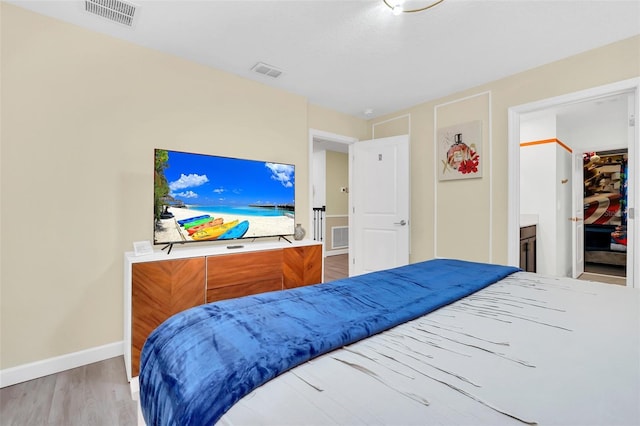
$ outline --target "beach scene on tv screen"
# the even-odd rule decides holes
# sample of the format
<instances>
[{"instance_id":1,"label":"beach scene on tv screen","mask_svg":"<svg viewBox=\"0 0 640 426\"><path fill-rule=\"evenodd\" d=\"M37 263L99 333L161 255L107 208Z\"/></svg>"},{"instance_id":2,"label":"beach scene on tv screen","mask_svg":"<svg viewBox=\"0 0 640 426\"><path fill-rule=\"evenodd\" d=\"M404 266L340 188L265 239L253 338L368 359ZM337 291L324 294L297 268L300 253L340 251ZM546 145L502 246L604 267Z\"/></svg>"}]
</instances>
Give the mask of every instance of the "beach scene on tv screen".
<instances>
[{"instance_id":1,"label":"beach scene on tv screen","mask_svg":"<svg viewBox=\"0 0 640 426\"><path fill-rule=\"evenodd\" d=\"M154 189L154 243L161 244L201 241L211 241L293 235L295 223L295 170L293 165L156 149L155 154Z\"/></svg>"}]
</instances>

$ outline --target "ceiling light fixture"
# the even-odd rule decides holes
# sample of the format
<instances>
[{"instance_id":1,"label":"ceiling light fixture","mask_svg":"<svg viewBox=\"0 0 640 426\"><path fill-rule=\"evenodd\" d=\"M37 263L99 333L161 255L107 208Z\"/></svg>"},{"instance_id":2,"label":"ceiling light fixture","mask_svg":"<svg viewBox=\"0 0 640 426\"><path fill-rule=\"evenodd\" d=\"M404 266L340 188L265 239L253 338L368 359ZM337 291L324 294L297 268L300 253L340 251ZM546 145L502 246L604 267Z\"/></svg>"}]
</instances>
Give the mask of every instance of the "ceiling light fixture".
<instances>
[{"instance_id":1,"label":"ceiling light fixture","mask_svg":"<svg viewBox=\"0 0 640 426\"><path fill-rule=\"evenodd\" d=\"M412 13L424 11L433 7L443 2L444 0L433 1L424 7L420 7L412 9L405 9L404 4L406 0L383 0L384 4L391 9L392 13L396 16L400 15L403 13Z\"/></svg>"}]
</instances>

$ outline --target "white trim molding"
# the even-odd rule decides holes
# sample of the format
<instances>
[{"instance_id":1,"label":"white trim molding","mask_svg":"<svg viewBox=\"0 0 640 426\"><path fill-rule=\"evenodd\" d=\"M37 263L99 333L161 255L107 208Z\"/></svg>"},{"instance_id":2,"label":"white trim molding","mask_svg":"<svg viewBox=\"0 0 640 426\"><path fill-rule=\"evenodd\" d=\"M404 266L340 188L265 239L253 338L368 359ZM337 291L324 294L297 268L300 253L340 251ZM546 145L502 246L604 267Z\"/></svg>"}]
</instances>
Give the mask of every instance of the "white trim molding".
<instances>
[{"instance_id":1,"label":"white trim molding","mask_svg":"<svg viewBox=\"0 0 640 426\"><path fill-rule=\"evenodd\" d=\"M0 370L0 388L35 379L67 370L123 355L124 353L124 342L120 341L101 346L34 362L6 369Z\"/></svg>"}]
</instances>

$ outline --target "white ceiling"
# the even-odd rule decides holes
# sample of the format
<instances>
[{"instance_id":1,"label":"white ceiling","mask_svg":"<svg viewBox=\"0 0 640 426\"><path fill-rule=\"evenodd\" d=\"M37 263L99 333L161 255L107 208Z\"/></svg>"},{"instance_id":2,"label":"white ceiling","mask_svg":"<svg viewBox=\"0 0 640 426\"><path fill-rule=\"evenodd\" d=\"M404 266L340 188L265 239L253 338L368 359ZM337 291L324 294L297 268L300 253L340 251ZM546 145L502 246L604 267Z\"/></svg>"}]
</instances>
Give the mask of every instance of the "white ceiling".
<instances>
[{"instance_id":1,"label":"white ceiling","mask_svg":"<svg viewBox=\"0 0 640 426\"><path fill-rule=\"evenodd\" d=\"M394 17L381 0L262 0L134 1L139 7L134 27L130 28L85 12L83 0L8 0L7 2L102 33L197 62L304 96L312 103L363 118L370 118L392 112L491 81L640 33L640 0L448 0L427 11ZM263 62L283 70L282 76L276 80L250 71L258 62ZM430 0L411 0L410 6L426 5ZM367 109L373 110L373 114L365 115Z\"/></svg>"}]
</instances>

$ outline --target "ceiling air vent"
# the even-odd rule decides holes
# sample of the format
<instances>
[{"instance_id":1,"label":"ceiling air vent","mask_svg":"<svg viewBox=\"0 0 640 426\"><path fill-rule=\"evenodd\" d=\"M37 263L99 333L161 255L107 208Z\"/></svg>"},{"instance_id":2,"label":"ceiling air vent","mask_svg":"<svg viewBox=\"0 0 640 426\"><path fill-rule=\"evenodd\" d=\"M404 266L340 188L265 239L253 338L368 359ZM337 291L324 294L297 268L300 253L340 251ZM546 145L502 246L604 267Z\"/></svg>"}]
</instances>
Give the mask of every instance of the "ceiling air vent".
<instances>
[{"instance_id":1,"label":"ceiling air vent","mask_svg":"<svg viewBox=\"0 0 640 426\"><path fill-rule=\"evenodd\" d=\"M131 27L133 26L133 22L138 6L130 3L119 0L85 0L85 10L89 12L121 24Z\"/></svg>"},{"instance_id":2,"label":"ceiling air vent","mask_svg":"<svg viewBox=\"0 0 640 426\"><path fill-rule=\"evenodd\" d=\"M251 70L257 73L265 75L274 78L278 78L282 73L282 71L270 65L268 65L260 62L253 66Z\"/></svg>"}]
</instances>

